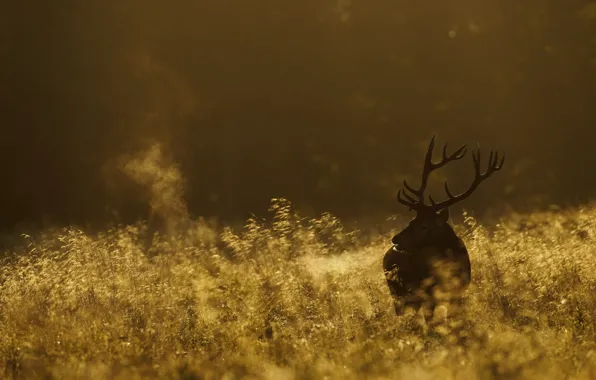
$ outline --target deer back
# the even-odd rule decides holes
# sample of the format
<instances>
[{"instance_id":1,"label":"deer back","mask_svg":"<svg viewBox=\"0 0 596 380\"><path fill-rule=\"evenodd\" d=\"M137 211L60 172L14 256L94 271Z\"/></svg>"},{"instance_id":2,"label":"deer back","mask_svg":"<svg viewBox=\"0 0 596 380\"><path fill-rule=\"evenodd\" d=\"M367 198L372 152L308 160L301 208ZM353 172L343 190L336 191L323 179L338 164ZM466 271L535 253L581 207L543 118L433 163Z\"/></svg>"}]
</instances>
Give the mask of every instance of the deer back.
<instances>
[{"instance_id":1,"label":"deer back","mask_svg":"<svg viewBox=\"0 0 596 380\"><path fill-rule=\"evenodd\" d=\"M401 292L398 288L397 293L408 292L415 288L425 287L423 283L429 279L435 284L453 277L466 286L470 283L471 271L468 252L463 242L447 222L448 216L448 211L444 210L436 214L419 215L403 230L393 237L392 241L394 245L384 256L383 264L387 279L392 286L403 287Z\"/></svg>"}]
</instances>

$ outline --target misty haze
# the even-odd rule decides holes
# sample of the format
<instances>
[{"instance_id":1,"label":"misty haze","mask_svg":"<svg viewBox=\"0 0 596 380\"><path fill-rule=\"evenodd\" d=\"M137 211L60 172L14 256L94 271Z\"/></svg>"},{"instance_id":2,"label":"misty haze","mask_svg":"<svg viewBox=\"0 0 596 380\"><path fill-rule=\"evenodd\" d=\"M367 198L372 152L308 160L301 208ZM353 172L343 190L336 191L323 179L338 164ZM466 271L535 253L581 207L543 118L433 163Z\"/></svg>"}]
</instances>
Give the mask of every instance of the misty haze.
<instances>
[{"instance_id":1,"label":"misty haze","mask_svg":"<svg viewBox=\"0 0 596 380\"><path fill-rule=\"evenodd\" d=\"M23 1L6 4L0 18L0 122L4 132L0 142L0 378L359 379L596 378L596 207L596 154L596 1L453 1L409 2L382 0L146 1ZM426 264L447 252L464 266L444 281L461 278L465 286L443 293L436 273L424 300L407 301L428 280ZM435 152L429 162L429 141Z\"/></svg>"}]
</instances>

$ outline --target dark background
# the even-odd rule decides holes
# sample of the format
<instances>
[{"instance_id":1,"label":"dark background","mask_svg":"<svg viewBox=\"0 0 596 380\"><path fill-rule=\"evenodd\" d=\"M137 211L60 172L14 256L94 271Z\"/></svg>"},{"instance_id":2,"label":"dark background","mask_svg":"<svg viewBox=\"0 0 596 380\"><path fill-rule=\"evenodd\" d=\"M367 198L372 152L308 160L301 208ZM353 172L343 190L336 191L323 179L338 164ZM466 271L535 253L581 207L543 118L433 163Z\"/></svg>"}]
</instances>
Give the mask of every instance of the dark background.
<instances>
[{"instance_id":1,"label":"dark background","mask_svg":"<svg viewBox=\"0 0 596 380\"><path fill-rule=\"evenodd\" d=\"M186 181L186 199L191 215L218 216L225 220L244 218L250 212L265 213L271 197L286 197L306 212L330 211L346 219L406 211L394 199L401 180L408 177L415 185L428 139L436 132L439 145L448 140L452 146L479 141L484 149L497 148L507 154L505 169L483 184L464 206L480 214L508 206L516 210L587 201L596 194L594 146L596 108L596 3L568 0L407 1L389 0L231 0L171 1L143 0L31 1L7 2L0 13L1 70L0 103L1 228L9 228L20 222L99 223L110 217L106 209L117 208L123 222L146 216L147 206L138 189L123 179L117 186L106 186L106 162L159 141L181 168ZM471 180L472 165L471 158L444 171L457 192ZM432 184L436 198L441 198L441 175Z\"/></svg>"}]
</instances>

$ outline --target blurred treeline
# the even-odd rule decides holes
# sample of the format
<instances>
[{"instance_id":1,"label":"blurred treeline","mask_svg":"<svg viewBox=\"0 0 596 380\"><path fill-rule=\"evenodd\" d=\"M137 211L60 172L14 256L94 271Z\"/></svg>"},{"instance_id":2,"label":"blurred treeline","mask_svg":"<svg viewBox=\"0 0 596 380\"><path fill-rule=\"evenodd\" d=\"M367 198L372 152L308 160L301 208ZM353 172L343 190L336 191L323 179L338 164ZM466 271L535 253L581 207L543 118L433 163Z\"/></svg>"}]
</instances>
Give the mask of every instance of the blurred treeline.
<instances>
[{"instance_id":1,"label":"blurred treeline","mask_svg":"<svg viewBox=\"0 0 596 380\"><path fill-rule=\"evenodd\" d=\"M439 145L448 140L454 149L459 143L480 141L485 152L496 147L508 156L505 170L486 182L465 205L480 213L507 203L518 209L587 200L596 193L594 146L596 111L596 2L565 0L409 1L387 0L209 0L35 1L23 0L4 4L0 20L2 53L0 99L2 185L0 210L5 228L23 220L49 220L62 223L100 221L109 216L108 207L116 208L125 222L144 215L147 210L141 191L114 173L114 159L160 141L186 176L186 198L191 214L243 219L249 212L264 213L271 197L286 197L302 208L317 212L330 211L345 218L406 211L395 202L395 194L403 177L416 184L427 140L436 132ZM458 192L472 177L471 157L445 171ZM432 186L438 199L443 196L440 176Z\"/></svg>"}]
</instances>

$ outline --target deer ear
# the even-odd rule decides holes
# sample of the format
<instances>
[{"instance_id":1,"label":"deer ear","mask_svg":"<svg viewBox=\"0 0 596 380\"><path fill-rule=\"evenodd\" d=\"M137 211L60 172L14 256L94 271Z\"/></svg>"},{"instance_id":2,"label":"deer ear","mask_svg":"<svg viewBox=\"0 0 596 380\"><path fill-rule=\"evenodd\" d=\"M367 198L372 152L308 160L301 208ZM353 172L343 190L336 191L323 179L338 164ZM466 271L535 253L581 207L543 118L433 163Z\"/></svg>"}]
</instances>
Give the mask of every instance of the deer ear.
<instances>
[{"instance_id":1,"label":"deer ear","mask_svg":"<svg viewBox=\"0 0 596 380\"><path fill-rule=\"evenodd\" d=\"M446 208L442 210L438 213L439 218L445 222L447 222L450 216L450 213L448 208Z\"/></svg>"}]
</instances>

